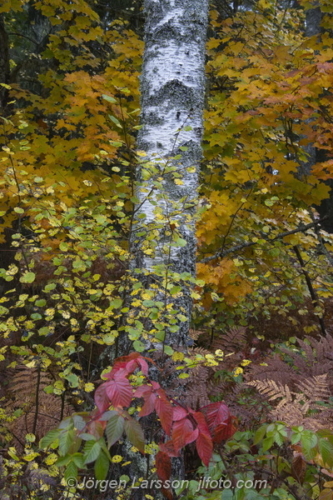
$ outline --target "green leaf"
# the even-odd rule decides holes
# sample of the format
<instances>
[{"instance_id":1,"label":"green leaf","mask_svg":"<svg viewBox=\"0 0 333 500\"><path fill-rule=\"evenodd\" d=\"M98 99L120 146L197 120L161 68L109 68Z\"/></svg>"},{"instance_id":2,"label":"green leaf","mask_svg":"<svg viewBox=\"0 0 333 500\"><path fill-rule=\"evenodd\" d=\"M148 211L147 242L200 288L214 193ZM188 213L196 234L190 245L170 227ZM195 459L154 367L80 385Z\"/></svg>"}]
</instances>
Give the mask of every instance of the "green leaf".
<instances>
[{"instance_id":1,"label":"green leaf","mask_svg":"<svg viewBox=\"0 0 333 500\"><path fill-rule=\"evenodd\" d=\"M50 331L49 327L43 327L39 329L38 332L40 335L44 335L45 336L49 334L50 332Z\"/></svg>"},{"instance_id":2,"label":"green leaf","mask_svg":"<svg viewBox=\"0 0 333 500\"><path fill-rule=\"evenodd\" d=\"M74 388L78 387L79 383L79 379L77 375L72 373L66 376L65 375L66 381L67 379L70 384L70 386Z\"/></svg>"},{"instance_id":3,"label":"green leaf","mask_svg":"<svg viewBox=\"0 0 333 500\"><path fill-rule=\"evenodd\" d=\"M52 284L47 284L44 289L45 292L49 292L55 289L56 288L56 284L54 283L50 283Z\"/></svg>"},{"instance_id":4,"label":"green leaf","mask_svg":"<svg viewBox=\"0 0 333 500\"><path fill-rule=\"evenodd\" d=\"M87 441L95 441L96 439L91 434L87 433L81 433L83 434L79 434L79 436L82 440Z\"/></svg>"},{"instance_id":5,"label":"green leaf","mask_svg":"<svg viewBox=\"0 0 333 500\"><path fill-rule=\"evenodd\" d=\"M266 433L267 427L265 424L264 426L260 427L256 432L254 436L253 443L255 445L262 441Z\"/></svg>"},{"instance_id":6,"label":"green leaf","mask_svg":"<svg viewBox=\"0 0 333 500\"><path fill-rule=\"evenodd\" d=\"M123 433L124 429L124 419L121 415L117 414L112 417L111 418L108 422L106 428L106 434L108 442L108 447L110 448L115 442L119 440Z\"/></svg>"},{"instance_id":7,"label":"green leaf","mask_svg":"<svg viewBox=\"0 0 333 500\"><path fill-rule=\"evenodd\" d=\"M24 209L23 209L20 207L16 207L15 206L14 211L19 214L23 214L24 213Z\"/></svg>"},{"instance_id":8,"label":"green leaf","mask_svg":"<svg viewBox=\"0 0 333 500\"><path fill-rule=\"evenodd\" d=\"M118 119L112 115L108 115L109 119L118 127L121 128L121 125Z\"/></svg>"},{"instance_id":9,"label":"green leaf","mask_svg":"<svg viewBox=\"0 0 333 500\"><path fill-rule=\"evenodd\" d=\"M283 434L279 433L281 432L276 432L274 436L275 443L279 446L283 446L282 445L284 441L284 437Z\"/></svg>"},{"instance_id":10,"label":"green leaf","mask_svg":"<svg viewBox=\"0 0 333 500\"><path fill-rule=\"evenodd\" d=\"M274 435L263 440L263 444L262 448L264 452L270 449L274 443Z\"/></svg>"},{"instance_id":11,"label":"green leaf","mask_svg":"<svg viewBox=\"0 0 333 500\"><path fill-rule=\"evenodd\" d=\"M129 335L128 336L130 340L136 340L140 337L140 333L137 329L130 327L128 330Z\"/></svg>"},{"instance_id":12,"label":"green leaf","mask_svg":"<svg viewBox=\"0 0 333 500\"><path fill-rule=\"evenodd\" d=\"M44 307L46 304L46 300L44 299L38 299L40 300L36 300L35 305L38 307Z\"/></svg>"},{"instance_id":13,"label":"green leaf","mask_svg":"<svg viewBox=\"0 0 333 500\"><path fill-rule=\"evenodd\" d=\"M73 419L74 427L79 430L83 430L85 428L86 424L86 422L81 415L76 414L76 415L73 416Z\"/></svg>"},{"instance_id":14,"label":"green leaf","mask_svg":"<svg viewBox=\"0 0 333 500\"><path fill-rule=\"evenodd\" d=\"M325 465L329 467L330 468L332 468L333 464L333 446L330 442L323 438L322 438L320 439L319 440L319 451Z\"/></svg>"},{"instance_id":15,"label":"green leaf","mask_svg":"<svg viewBox=\"0 0 333 500\"><path fill-rule=\"evenodd\" d=\"M27 272L20 278L20 282L23 283L32 283L34 282L36 277L35 273L31 272Z\"/></svg>"},{"instance_id":16,"label":"green leaf","mask_svg":"<svg viewBox=\"0 0 333 500\"><path fill-rule=\"evenodd\" d=\"M146 347L145 346L141 341L137 340L133 342L133 346L135 350L135 351L139 352L143 352L144 351Z\"/></svg>"},{"instance_id":17,"label":"green leaf","mask_svg":"<svg viewBox=\"0 0 333 500\"><path fill-rule=\"evenodd\" d=\"M61 242L59 245L59 249L64 252L66 252L69 248L69 247L68 243L64 242Z\"/></svg>"},{"instance_id":18,"label":"green leaf","mask_svg":"<svg viewBox=\"0 0 333 500\"><path fill-rule=\"evenodd\" d=\"M118 412L114 410L109 410L105 412L104 412L102 416L98 419L101 421L106 421L110 420L110 418L116 415L118 415Z\"/></svg>"},{"instance_id":19,"label":"green leaf","mask_svg":"<svg viewBox=\"0 0 333 500\"><path fill-rule=\"evenodd\" d=\"M172 346L165 345L164 347L164 351L167 355L171 356L174 352L174 350L170 347Z\"/></svg>"},{"instance_id":20,"label":"green leaf","mask_svg":"<svg viewBox=\"0 0 333 500\"><path fill-rule=\"evenodd\" d=\"M60 431L59 429L54 429L50 431L41 439L39 444L40 448L47 448L47 447L58 439Z\"/></svg>"},{"instance_id":21,"label":"green leaf","mask_svg":"<svg viewBox=\"0 0 333 500\"><path fill-rule=\"evenodd\" d=\"M101 445L98 441L92 442L94 441L87 441L84 448L84 464L87 464L92 462L96 460L100 453L101 449Z\"/></svg>"},{"instance_id":22,"label":"green leaf","mask_svg":"<svg viewBox=\"0 0 333 500\"><path fill-rule=\"evenodd\" d=\"M70 455L65 455L67 456L62 457L57 460L55 464L57 467L61 467L66 465L72 460L72 456Z\"/></svg>"},{"instance_id":23,"label":"green leaf","mask_svg":"<svg viewBox=\"0 0 333 500\"><path fill-rule=\"evenodd\" d=\"M139 423L135 419L125 420L125 431L128 438L131 443L143 453L144 453L144 444L145 446L144 434L142 428Z\"/></svg>"},{"instance_id":24,"label":"green leaf","mask_svg":"<svg viewBox=\"0 0 333 500\"><path fill-rule=\"evenodd\" d=\"M105 100L109 102L115 104L113 103L117 103L116 99L115 99L112 97L104 94L103 93L102 98Z\"/></svg>"},{"instance_id":25,"label":"green leaf","mask_svg":"<svg viewBox=\"0 0 333 500\"><path fill-rule=\"evenodd\" d=\"M72 459L77 467L81 469L82 468L84 468L84 457L82 453L76 453L72 455Z\"/></svg>"},{"instance_id":26,"label":"green leaf","mask_svg":"<svg viewBox=\"0 0 333 500\"><path fill-rule=\"evenodd\" d=\"M311 460L316 455L317 451L316 452L316 447L318 440L318 439L315 433L308 430L306 430L302 433L301 442L301 443L304 455L306 459Z\"/></svg>"},{"instance_id":27,"label":"green leaf","mask_svg":"<svg viewBox=\"0 0 333 500\"><path fill-rule=\"evenodd\" d=\"M96 479L100 480L104 480L106 477L108 473L110 463L109 459L106 455L102 449L101 452L96 460L94 468Z\"/></svg>"},{"instance_id":28,"label":"green leaf","mask_svg":"<svg viewBox=\"0 0 333 500\"><path fill-rule=\"evenodd\" d=\"M178 237L176 237L174 241L175 241L176 245L180 247L185 247L187 245L187 241L185 239Z\"/></svg>"},{"instance_id":29,"label":"green leaf","mask_svg":"<svg viewBox=\"0 0 333 500\"><path fill-rule=\"evenodd\" d=\"M70 462L67 467L65 471L64 475L66 482L73 478L77 478L78 473L78 469L74 462Z\"/></svg>"},{"instance_id":30,"label":"green leaf","mask_svg":"<svg viewBox=\"0 0 333 500\"><path fill-rule=\"evenodd\" d=\"M61 456L65 456L68 452L75 439L75 433L71 430L67 430L67 429L61 433L59 437L59 453Z\"/></svg>"}]
</instances>

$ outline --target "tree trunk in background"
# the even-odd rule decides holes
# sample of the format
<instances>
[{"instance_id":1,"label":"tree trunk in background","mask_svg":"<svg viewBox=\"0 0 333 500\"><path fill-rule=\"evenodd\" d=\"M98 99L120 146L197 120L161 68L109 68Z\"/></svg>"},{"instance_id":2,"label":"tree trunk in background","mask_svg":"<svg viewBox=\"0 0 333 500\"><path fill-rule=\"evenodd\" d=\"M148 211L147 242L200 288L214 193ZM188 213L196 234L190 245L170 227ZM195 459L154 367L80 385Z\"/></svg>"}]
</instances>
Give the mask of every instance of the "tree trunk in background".
<instances>
[{"instance_id":1,"label":"tree trunk in background","mask_svg":"<svg viewBox=\"0 0 333 500\"><path fill-rule=\"evenodd\" d=\"M8 85L10 81L10 69L9 44L8 37L4 21L4 15L0 13L0 84L4 84ZM15 252L12 251L11 246L11 236L14 231L10 228L6 228L4 231L4 241L0 243L0 268L8 268L10 264L14 262ZM9 98L8 89L0 85L0 116L5 117L7 113L7 105ZM0 294L3 295L8 290L13 289L13 282L7 282L1 279L0 290ZM1 144L2 148L5 144ZM3 124L2 119L0 124ZM2 220L0 217L0 224Z\"/></svg>"},{"instance_id":2,"label":"tree trunk in background","mask_svg":"<svg viewBox=\"0 0 333 500\"><path fill-rule=\"evenodd\" d=\"M154 272L154 266L161 265L176 273L189 273L194 277L196 245L194 213L197 201L199 166L202 154L201 143L202 138L205 85L204 69L205 65L205 44L208 19L208 0L145 0L145 50L141 84L142 102L141 129L139 133L138 148L146 152L145 160L150 161L155 174L145 181L144 168L139 172L140 184L137 194L139 199L134 234L135 268ZM187 317L187 321L180 322L178 332L169 335L164 341L168 344L186 345L191 311L191 299L189 291L184 286L180 297L172 299L173 307ZM135 236L140 229L155 231L152 243L153 252L144 253L141 239ZM174 166L179 179L174 179L174 174L164 172L169 166ZM175 235L183 240L182 246L172 246ZM161 224L161 213L167 223ZM160 211L160 215L156 214L156 206ZM177 159L170 159L177 155Z\"/></svg>"},{"instance_id":3,"label":"tree trunk in background","mask_svg":"<svg viewBox=\"0 0 333 500\"><path fill-rule=\"evenodd\" d=\"M4 19L4 15L0 13L0 83L4 84L8 84L10 79L9 49L8 36L5 27ZM5 108L7 103L8 97L8 90L4 87L0 86L0 111L3 116L5 113Z\"/></svg>"},{"instance_id":4,"label":"tree trunk in background","mask_svg":"<svg viewBox=\"0 0 333 500\"><path fill-rule=\"evenodd\" d=\"M322 14L319 2L316 2L314 8L310 9L306 11L305 28L305 35L308 37L320 36L324 31L321 26L322 18ZM313 166L318 162L324 162L328 160L325 150L317 149L313 144L309 144L303 147L308 157L307 161L301 163L300 170L301 175L310 175ZM333 200L332 181L325 181L331 188L330 197L323 200L319 206L315 207L318 211L322 219L326 216L329 217L320 224L328 232L333 233Z\"/></svg>"},{"instance_id":5,"label":"tree trunk in background","mask_svg":"<svg viewBox=\"0 0 333 500\"><path fill-rule=\"evenodd\" d=\"M306 37L310 37L321 34L321 25L320 27L322 17L321 10L319 6L313 8L306 11L305 26L304 32ZM311 174L312 167L317 162L316 153L316 148L311 144L306 144L303 148L307 155L307 161L301 162L300 166L299 171L300 176L307 176Z\"/></svg>"},{"instance_id":6,"label":"tree trunk in background","mask_svg":"<svg viewBox=\"0 0 333 500\"><path fill-rule=\"evenodd\" d=\"M306 18L305 35L308 37L310 37L321 34L321 26L322 15L321 10L319 5L315 7L306 11Z\"/></svg>"}]
</instances>

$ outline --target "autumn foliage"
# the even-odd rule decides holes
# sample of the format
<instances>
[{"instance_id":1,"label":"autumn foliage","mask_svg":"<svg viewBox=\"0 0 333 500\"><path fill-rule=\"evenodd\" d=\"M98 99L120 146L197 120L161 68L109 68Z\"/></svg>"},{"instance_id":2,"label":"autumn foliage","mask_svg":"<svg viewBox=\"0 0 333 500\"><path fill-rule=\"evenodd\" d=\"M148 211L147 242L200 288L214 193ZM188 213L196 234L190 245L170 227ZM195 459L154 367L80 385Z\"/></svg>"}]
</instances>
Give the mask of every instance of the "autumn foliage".
<instances>
[{"instance_id":1,"label":"autumn foliage","mask_svg":"<svg viewBox=\"0 0 333 500\"><path fill-rule=\"evenodd\" d=\"M194 483L182 491L164 492L167 498L241 500L332 499L333 449L332 380L333 262L332 211L333 145L332 124L333 40L331 30L333 7L331 0L282 2L267 0L230 2L217 0L211 7L207 47L207 88L199 200L195 210L198 246L196 278L185 273L176 275L163 267L134 275L131 246L136 210L139 167L149 176L144 153L135 147L140 121L139 81L143 49L142 31L144 18L141 1L95 2L80 0L2 0L0 7L0 172L1 261L0 282L0 497L53 500L64 494L82 499L83 491L67 485L68 478L126 476L129 470L127 450L147 465L147 476L156 474L163 482L171 478L176 459L184 460L184 477ZM187 346L169 345L166 339L186 319L183 312L172 310L173 298L180 298L185 289L194 302ZM231 491L214 491L199 484L201 477L232 478ZM175 217L166 218L155 208L173 245L183 245ZM320 9L321 22L314 36L307 36L305 30L312 9ZM272 478L268 487L236 488L237 480ZM141 236L147 238L146 255L151 255L155 232L146 231L143 217ZM86 491L84 499L104 500L102 491ZM116 498L130 499L130 486ZM122 339L126 337L126 355L121 356Z\"/></svg>"},{"instance_id":2,"label":"autumn foliage","mask_svg":"<svg viewBox=\"0 0 333 500\"><path fill-rule=\"evenodd\" d=\"M108 380L100 385L95 393L95 402L99 412L93 419L98 420L111 405L119 408L118 417L113 417L120 419L123 425L127 424L127 433L130 440L140 451L144 452L144 441L143 432L137 424L136 420L130 419L125 420L122 414L122 409L129 406L134 398L143 398L144 404L138 415L140 417L145 417L155 412L159 418L165 434L172 437L164 443L160 444L160 451L157 457L157 473L163 480L165 473L164 469L158 467L161 460L165 466L168 457L177 457L183 447L195 441L198 454L205 465L208 466L213 450L213 442L219 443L231 437L236 429L233 424L232 417L227 407L223 402L213 403L197 411L178 405L176 400L170 400L165 392L157 382L150 381L148 377L148 365L146 359L137 353L133 353L116 361L110 373L105 376ZM146 383L134 390L128 379L131 374L138 369L146 376ZM106 429L109 445L114 444L115 440L113 435L108 435L108 426ZM117 425L117 431L121 435L123 427L112 422L112 426ZM171 468L171 461L167 468Z\"/></svg>"}]
</instances>

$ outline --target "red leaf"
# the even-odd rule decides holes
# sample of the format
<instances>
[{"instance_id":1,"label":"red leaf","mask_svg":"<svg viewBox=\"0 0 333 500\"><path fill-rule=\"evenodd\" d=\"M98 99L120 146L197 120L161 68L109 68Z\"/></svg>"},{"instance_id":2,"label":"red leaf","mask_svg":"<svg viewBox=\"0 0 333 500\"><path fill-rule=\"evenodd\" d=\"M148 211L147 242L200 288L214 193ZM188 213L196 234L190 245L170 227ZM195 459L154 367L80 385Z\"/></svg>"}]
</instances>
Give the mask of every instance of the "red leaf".
<instances>
[{"instance_id":1,"label":"red leaf","mask_svg":"<svg viewBox=\"0 0 333 500\"><path fill-rule=\"evenodd\" d=\"M224 440L226 440L233 436L233 435L237 430L235 417L231 416L230 416L227 422L222 424L221 424L214 429L213 436L213 441L217 443L221 443Z\"/></svg>"},{"instance_id":2,"label":"red leaf","mask_svg":"<svg viewBox=\"0 0 333 500\"><path fill-rule=\"evenodd\" d=\"M161 491L162 493L165 498L167 498L167 500L173 500L174 498L173 494L172 493L171 489L167 489L163 487L162 486Z\"/></svg>"},{"instance_id":3,"label":"red leaf","mask_svg":"<svg viewBox=\"0 0 333 500\"><path fill-rule=\"evenodd\" d=\"M234 424L234 418L231 414L227 406L224 402L216 402L218 403L213 403L202 408L201 411L205 414L209 427L211 433L212 433L214 442L218 443L231 437L237 430Z\"/></svg>"},{"instance_id":4,"label":"red leaf","mask_svg":"<svg viewBox=\"0 0 333 500\"><path fill-rule=\"evenodd\" d=\"M198 428L194 429L191 421L187 418L181 420L174 423L172 430L172 440L174 444L174 448L178 451L186 445L192 442L198 438L199 432Z\"/></svg>"},{"instance_id":5,"label":"red leaf","mask_svg":"<svg viewBox=\"0 0 333 500\"><path fill-rule=\"evenodd\" d=\"M138 367L144 374L144 375L148 376L148 365L146 360L153 362L150 358L145 358L141 356L138 352L132 352L130 355L117 358L111 372L112 376L121 369L125 369L128 374L133 373Z\"/></svg>"},{"instance_id":6,"label":"red leaf","mask_svg":"<svg viewBox=\"0 0 333 500\"><path fill-rule=\"evenodd\" d=\"M199 412L195 412L193 415L195 419L198 424L199 435L196 441L196 446L199 456L204 464L208 467L213 450L213 444L212 439L209 428L207 422L203 413Z\"/></svg>"},{"instance_id":7,"label":"red leaf","mask_svg":"<svg viewBox=\"0 0 333 500\"><path fill-rule=\"evenodd\" d=\"M174 409L170 402L164 394L161 389L158 392L159 396L155 401L155 409L157 414L160 419L162 427L168 436L171 432L172 421L173 417L173 411Z\"/></svg>"},{"instance_id":8,"label":"red leaf","mask_svg":"<svg viewBox=\"0 0 333 500\"><path fill-rule=\"evenodd\" d=\"M165 481L169 479L171 475L171 460L168 454L162 451L159 451L156 456L155 459L156 471L159 478L163 481Z\"/></svg>"},{"instance_id":9,"label":"red leaf","mask_svg":"<svg viewBox=\"0 0 333 500\"><path fill-rule=\"evenodd\" d=\"M141 369L141 370L145 376L148 376L148 370L149 368L147 363L143 357L141 357L137 359L137 363L138 363Z\"/></svg>"},{"instance_id":10,"label":"red leaf","mask_svg":"<svg viewBox=\"0 0 333 500\"><path fill-rule=\"evenodd\" d=\"M208 467L213 450L213 443L211 437L205 433L201 432L200 432L198 437L196 441L196 446L199 456L204 464Z\"/></svg>"},{"instance_id":11,"label":"red leaf","mask_svg":"<svg viewBox=\"0 0 333 500\"><path fill-rule=\"evenodd\" d=\"M106 410L107 410L110 404L110 401L106 393L106 390L105 383L102 383L96 390L94 396L95 403L101 415Z\"/></svg>"},{"instance_id":12,"label":"red leaf","mask_svg":"<svg viewBox=\"0 0 333 500\"><path fill-rule=\"evenodd\" d=\"M188 416L188 411L185 409L179 406L177 406L173 408L173 420L176 421L180 420Z\"/></svg>"},{"instance_id":13,"label":"red leaf","mask_svg":"<svg viewBox=\"0 0 333 500\"><path fill-rule=\"evenodd\" d=\"M137 360L131 360L125 365L124 369L128 375L132 374L139 366L137 362Z\"/></svg>"},{"instance_id":14,"label":"red leaf","mask_svg":"<svg viewBox=\"0 0 333 500\"><path fill-rule=\"evenodd\" d=\"M194 412L193 415L198 425L199 431L200 433L204 433L206 435L210 437L211 435L207 422L203 413L199 412Z\"/></svg>"},{"instance_id":15,"label":"red leaf","mask_svg":"<svg viewBox=\"0 0 333 500\"><path fill-rule=\"evenodd\" d=\"M144 397L145 393L151 393L152 391L152 387L147 385L142 385L137 388L134 394L134 397L140 398Z\"/></svg>"},{"instance_id":16,"label":"red leaf","mask_svg":"<svg viewBox=\"0 0 333 500\"><path fill-rule=\"evenodd\" d=\"M134 397L144 398L144 404L139 414L139 417L147 416L153 412L155 408L155 401L157 397L157 396L153 390L153 386L144 385L142 386L137 388L137 389L134 394Z\"/></svg>"},{"instance_id":17,"label":"red leaf","mask_svg":"<svg viewBox=\"0 0 333 500\"><path fill-rule=\"evenodd\" d=\"M125 368L128 363L137 358L140 357L140 353L136 352L133 352L129 355L120 357L116 359L113 367L111 373L113 375L118 371Z\"/></svg>"},{"instance_id":18,"label":"red leaf","mask_svg":"<svg viewBox=\"0 0 333 500\"><path fill-rule=\"evenodd\" d=\"M217 403L212 403L202 408L201 410L206 417L211 432L219 425L227 422L230 417L230 413L227 405L223 402L215 402Z\"/></svg>"},{"instance_id":19,"label":"red leaf","mask_svg":"<svg viewBox=\"0 0 333 500\"><path fill-rule=\"evenodd\" d=\"M154 410L157 397L155 393L151 392L150 393L146 393L144 396L144 404L139 414L139 417L150 415Z\"/></svg>"},{"instance_id":20,"label":"red leaf","mask_svg":"<svg viewBox=\"0 0 333 500\"><path fill-rule=\"evenodd\" d=\"M132 387L127 379L128 378L124 378L123 374L119 372L115 374L114 379L109 381L102 385L106 385L106 393L109 398L111 402L114 406L129 406L132 400L133 396L133 391Z\"/></svg>"},{"instance_id":21,"label":"red leaf","mask_svg":"<svg viewBox=\"0 0 333 500\"><path fill-rule=\"evenodd\" d=\"M175 443L171 440L170 440L165 443L160 444L159 447L161 451L165 452L168 456L173 457L177 457L179 456L179 452L175 449L174 444Z\"/></svg>"}]
</instances>

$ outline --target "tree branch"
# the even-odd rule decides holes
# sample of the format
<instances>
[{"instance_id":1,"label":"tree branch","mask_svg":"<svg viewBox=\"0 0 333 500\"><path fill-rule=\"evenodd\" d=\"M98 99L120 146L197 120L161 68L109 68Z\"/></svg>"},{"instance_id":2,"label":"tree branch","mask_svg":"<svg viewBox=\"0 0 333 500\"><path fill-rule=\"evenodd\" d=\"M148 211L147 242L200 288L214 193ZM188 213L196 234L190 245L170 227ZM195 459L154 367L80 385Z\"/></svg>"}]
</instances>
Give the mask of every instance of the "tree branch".
<instances>
[{"instance_id":1,"label":"tree branch","mask_svg":"<svg viewBox=\"0 0 333 500\"><path fill-rule=\"evenodd\" d=\"M202 259L197 262L201 263L206 263L211 261L225 256L231 253L235 253L239 250L253 246L257 244L257 242L249 242L247 243L243 243L230 248L225 250L223 248L217 252L213 255ZM287 236L301 232L304 232L313 227L315 227L323 221L329 218L326 216L321 219L312 223L306 225L302 225L296 229L281 233L273 238L264 237L260 238L268 242L272 242L283 238Z\"/></svg>"}]
</instances>

